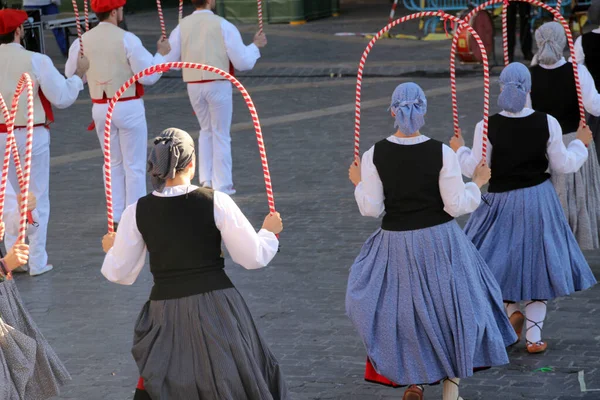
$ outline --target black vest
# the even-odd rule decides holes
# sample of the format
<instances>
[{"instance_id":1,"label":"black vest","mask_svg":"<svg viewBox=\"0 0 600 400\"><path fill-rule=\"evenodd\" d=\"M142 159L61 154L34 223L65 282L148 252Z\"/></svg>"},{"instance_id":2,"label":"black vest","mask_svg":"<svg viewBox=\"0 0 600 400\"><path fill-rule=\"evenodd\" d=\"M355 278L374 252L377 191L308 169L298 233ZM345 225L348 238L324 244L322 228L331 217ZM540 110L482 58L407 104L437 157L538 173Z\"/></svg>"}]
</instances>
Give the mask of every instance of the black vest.
<instances>
[{"instance_id":1,"label":"black vest","mask_svg":"<svg viewBox=\"0 0 600 400\"><path fill-rule=\"evenodd\" d=\"M594 79L597 90L600 91L600 34L590 32L582 35L582 46L585 56L585 64Z\"/></svg>"},{"instance_id":2,"label":"black vest","mask_svg":"<svg viewBox=\"0 0 600 400\"><path fill-rule=\"evenodd\" d=\"M489 128L488 137L492 147L492 160L491 164L492 176L489 187L487 192L503 192L535 186L544 182L550 177L548 173L547 145L550 135L547 120L547 114L536 111L529 116L521 118L513 118L495 114L489 118Z\"/></svg>"},{"instance_id":3,"label":"black vest","mask_svg":"<svg viewBox=\"0 0 600 400\"><path fill-rule=\"evenodd\" d=\"M161 300L185 297L216 290L234 287L224 271L224 260L221 255L221 235L215 224L214 213L213 191L208 189L198 189L187 194L173 197L161 197L150 194L140 199L137 204L136 219L138 229L142 235L150 256L150 268L155 282L150 296L150 300Z\"/></svg>"},{"instance_id":4,"label":"black vest","mask_svg":"<svg viewBox=\"0 0 600 400\"><path fill-rule=\"evenodd\" d=\"M421 229L445 223L450 221L454 218L444 211L444 204L439 191L439 177L443 164L443 156L442 143L431 139L423 143L412 145L402 145L383 140L377 143L374 148L373 161L383 185L384 195L385 215L382 222L382 229L392 231L404 231Z\"/></svg>"},{"instance_id":5,"label":"black vest","mask_svg":"<svg viewBox=\"0 0 600 400\"><path fill-rule=\"evenodd\" d=\"M563 134L569 134L578 130L580 116L579 113L579 105L572 64L567 63L560 67L555 69L545 69L538 65L531 68L532 87L531 92L532 108L537 111L551 115L557 119L562 129Z\"/></svg>"}]
</instances>

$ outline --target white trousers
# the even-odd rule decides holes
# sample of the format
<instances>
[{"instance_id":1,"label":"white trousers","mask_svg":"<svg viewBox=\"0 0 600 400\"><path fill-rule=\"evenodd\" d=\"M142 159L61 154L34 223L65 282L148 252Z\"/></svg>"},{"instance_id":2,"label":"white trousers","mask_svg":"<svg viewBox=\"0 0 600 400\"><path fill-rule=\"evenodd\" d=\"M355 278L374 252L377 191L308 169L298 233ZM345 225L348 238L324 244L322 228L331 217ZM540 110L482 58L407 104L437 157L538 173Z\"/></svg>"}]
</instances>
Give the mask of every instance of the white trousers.
<instances>
[{"instance_id":1,"label":"white trousers","mask_svg":"<svg viewBox=\"0 0 600 400\"><path fill-rule=\"evenodd\" d=\"M49 193L50 133L45 127L35 127L32 146L32 153L29 190L37 199L36 216L37 229L28 229L28 237L30 249L29 264L31 270L39 270L45 267L48 262L48 256L46 250L47 235L50 210ZM24 167L27 131L23 128L15 129L15 136L22 166ZM19 193L20 189L12 156L9 171L9 180L15 191ZM16 242L18 232L12 232L7 229L5 236L6 250L10 249ZM5 148L6 134L0 134L0 150ZM3 159L3 150L0 159Z\"/></svg>"},{"instance_id":2,"label":"white trousers","mask_svg":"<svg viewBox=\"0 0 600 400\"><path fill-rule=\"evenodd\" d=\"M118 102L115 107L112 118L111 129L111 164L113 207L114 221L119 222L124 209L146 195L146 171L148 134L145 111L143 100L138 99L122 102ZM108 104L93 104L92 112L100 145L103 149L104 137L104 128Z\"/></svg>"},{"instance_id":3,"label":"white trousers","mask_svg":"<svg viewBox=\"0 0 600 400\"><path fill-rule=\"evenodd\" d=\"M230 131L233 111L232 98L232 86L230 82L224 80L211 82L195 84L188 84L188 95L200 126L200 131L198 143L198 158L199 178L201 185L211 183L212 189L227 192L233 189L232 172L231 138Z\"/></svg>"}]
</instances>

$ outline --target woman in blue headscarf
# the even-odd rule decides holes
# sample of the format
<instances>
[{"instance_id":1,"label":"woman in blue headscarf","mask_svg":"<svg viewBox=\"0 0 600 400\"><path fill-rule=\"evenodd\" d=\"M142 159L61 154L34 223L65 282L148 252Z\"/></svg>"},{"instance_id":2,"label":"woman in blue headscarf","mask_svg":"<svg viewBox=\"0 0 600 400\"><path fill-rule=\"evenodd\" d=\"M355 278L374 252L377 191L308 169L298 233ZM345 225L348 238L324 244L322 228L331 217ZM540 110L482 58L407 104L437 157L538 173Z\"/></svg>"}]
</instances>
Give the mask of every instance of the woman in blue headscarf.
<instances>
[{"instance_id":1,"label":"woman in blue headscarf","mask_svg":"<svg viewBox=\"0 0 600 400\"><path fill-rule=\"evenodd\" d=\"M559 123L553 116L525 107L527 96L531 89L530 71L522 64L512 62L500 74L501 93L497 103L503 111L490 117L489 124L486 162L494 171L484 202L472 215L465 227L465 232L479 250L500 284L507 313L516 332L519 336L526 318L526 348L529 353L542 353L547 347L541 336L548 300L592 287L596 281L567 222L548 171L565 174L577 172L588 157L586 146L592 139L590 128L580 125L576 138L565 148ZM472 176L482 161L483 121L476 126L473 151L465 147L461 137L453 138L450 145L457 151L464 176ZM520 311L519 302L525 302L525 315Z\"/></svg>"},{"instance_id":2,"label":"woman in blue headscarf","mask_svg":"<svg viewBox=\"0 0 600 400\"><path fill-rule=\"evenodd\" d=\"M472 182L464 185L456 154L447 146L420 133L427 109L427 101L421 88L412 82L397 87L393 95L390 109L397 129L396 133L377 143L351 165L349 172L350 180L356 185L355 196L362 216L377 217L384 213L382 225L366 242L351 268L346 295L346 311L365 344L368 356L366 380L391 386L409 386L404 395L403 400L422 400L423 386L444 381L444 400L457 400L459 379L471 376L476 369L508 364L505 347L515 342L516 337L504 312L500 290L490 270L453 218L474 211L481 201L480 187L490 179L490 170L484 163L477 167Z\"/></svg>"}]
</instances>

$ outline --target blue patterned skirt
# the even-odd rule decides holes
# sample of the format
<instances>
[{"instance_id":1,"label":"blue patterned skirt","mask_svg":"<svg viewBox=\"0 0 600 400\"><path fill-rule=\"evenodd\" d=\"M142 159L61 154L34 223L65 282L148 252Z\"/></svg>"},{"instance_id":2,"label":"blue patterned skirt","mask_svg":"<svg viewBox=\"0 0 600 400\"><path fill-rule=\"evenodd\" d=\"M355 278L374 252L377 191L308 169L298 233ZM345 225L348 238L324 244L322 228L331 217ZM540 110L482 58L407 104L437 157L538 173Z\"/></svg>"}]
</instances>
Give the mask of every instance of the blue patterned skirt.
<instances>
[{"instance_id":1,"label":"blue patterned skirt","mask_svg":"<svg viewBox=\"0 0 600 400\"><path fill-rule=\"evenodd\" d=\"M568 224L557 195L551 182L548 180L543 183L533 187L500 193L489 193L485 195L485 200L471 216L465 228L465 232L475 245L495 276L502 290L504 300L515 302L534 299L545 300L568 295L574 292L587 289L597 283Z\"/></svg>"},{"instance_id":2,"label":"blue patterned skirt","mask_svg":"<svg viewBox=\"0 0 600 400\"><path fill-rule=\"evenodd\" d=\"M448 377L464 378L472 375L475 368L508 364L508 358L505 348L516 341L516 336L505 314L500 290L492 274L481 257L455 221L432 227L411 231L395 232L379 229L367 240L351 268L346 297L346 311L364 343L371 363L377 372L398 385L419 384L431 384Z\"/></svg>"}]
</instances>

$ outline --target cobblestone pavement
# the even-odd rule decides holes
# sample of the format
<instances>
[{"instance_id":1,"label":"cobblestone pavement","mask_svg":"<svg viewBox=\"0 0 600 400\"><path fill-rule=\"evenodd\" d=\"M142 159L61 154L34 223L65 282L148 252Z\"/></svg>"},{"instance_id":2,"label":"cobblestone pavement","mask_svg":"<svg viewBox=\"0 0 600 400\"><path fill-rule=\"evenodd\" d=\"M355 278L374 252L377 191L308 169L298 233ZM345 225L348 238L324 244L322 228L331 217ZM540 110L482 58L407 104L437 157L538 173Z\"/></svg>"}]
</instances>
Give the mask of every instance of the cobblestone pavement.
<instances>
[{"instance_id":1,"label":"cobblestone pavement","mask_svg":"<svg viewBox=\"0 0 600 400\"><path fill-rule=\"evenodd\" d=\"M353 77L330 78L330 74L357 63L366 41L360 38L336 38L332 32L374 30L387 20L387 4L351 9L347 15L298 27L279 25L266 27L270 43L254 72L239 75L250 90L262 120L277 205L285 221L280 253L268 268L249 272L227 261L227 271L247 301L262 332L281 363L295 399L401 399L402 392L365 383L362 379L365 351L344 312L344 297L348 270L363 243L380 222L361 217L354 202L352 185L347 181L347 168L352 158L354 82ZM99 241L106 230L100 152L96 135L85 130L90 120L90 97L85 93L71 109L57 111L52 133L51 190L52 211L48 248L55 271L41 277L17 276L19 288L33 316L74 377L59 399L122 400L131 398L138 372L130 354L133 324L150 291L151 277L146 270L131 288L108 283L99 273L103 255ZM600 293L598 288L552 302L543 335L551 347L544 355L526 355L523 343L510 350L511 365L480 373L463 381L463 397L467 400L529 399L534 400L600 399L600 391L582 392L581 376L587 390L600 390L600 318ZM427 71L429 62L446 63L449 41L433 42L387 40L374 50L370 62L382 69L397 68L386 77L369 77L364 81L362 150L391 133L393 124L386 111L389 96L406 71ZM236 97L233 132L234 178L238 192L235 199L257 228L268 211L255 139L241 95ZM170 125L180 127L197 136L198 126L178 74L173 71L147 91L146 104L151 137ZM413 78L428 92L429 112L424 133L441 140L448 140L452 129L448 79L431 77ZM459 78L460 119L467 140L482 114L482 81L480 73ZM159 30L155 13L128 15L129 26L152 49ZM587 254L596 274L600 272L600 253ZM166 10L168 28L175 27L176 10ZM440 387L427 388L428 398L440 398ZM249 41L254 26L246 25L240 27ZM317 73L307 72L311 64L319 65ZM535 371L550 366L551 372Z\"/></svg>"}]
</instances>

